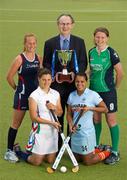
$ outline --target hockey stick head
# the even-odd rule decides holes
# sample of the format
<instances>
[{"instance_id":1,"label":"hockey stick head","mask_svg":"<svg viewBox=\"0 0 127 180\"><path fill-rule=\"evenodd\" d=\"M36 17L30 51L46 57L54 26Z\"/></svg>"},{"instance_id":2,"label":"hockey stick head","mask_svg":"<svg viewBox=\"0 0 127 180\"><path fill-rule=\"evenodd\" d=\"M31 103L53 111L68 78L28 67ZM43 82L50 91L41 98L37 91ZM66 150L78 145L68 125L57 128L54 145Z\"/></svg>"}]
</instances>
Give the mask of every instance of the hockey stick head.
<instances>
[{"instance_id":1,"label":"hockey stick head","mask_svg":"<svg viewBox=\"0 0 127 180\"><path fill-rule=\"evenodd\" d=\"M72 171L73 173L77 173L79 170L79 166L76 166L72 168Z\"/></svg>"},{"instance_id":2,"label":"hockey stick head","mask_svg":"<svg viewBox=\"0 0 127 180\"><path fill-rule=\"evenodd\" d=\"M53 168L49 167L47 167L47 171L49 174L53 174L55 171Z\"/></svg>"}]
</instances>

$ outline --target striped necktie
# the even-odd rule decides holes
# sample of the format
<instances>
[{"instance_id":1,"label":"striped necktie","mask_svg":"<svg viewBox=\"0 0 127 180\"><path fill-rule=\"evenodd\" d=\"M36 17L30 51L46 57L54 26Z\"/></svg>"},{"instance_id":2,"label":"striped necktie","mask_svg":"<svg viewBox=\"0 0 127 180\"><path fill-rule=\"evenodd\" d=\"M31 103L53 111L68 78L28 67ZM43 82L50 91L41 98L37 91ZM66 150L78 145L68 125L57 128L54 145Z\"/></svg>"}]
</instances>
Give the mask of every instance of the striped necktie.
<instances>
[{"instance_id":1,"label":"striped necktie","mask_svg":"<svg viewBox=\"0 0 127 180\"><path fill-rule=\"evenodd\" d=\"M68 50L69 48L69 41L66 39L63 40L62 50Z\"/></svg>"}]
</instances>

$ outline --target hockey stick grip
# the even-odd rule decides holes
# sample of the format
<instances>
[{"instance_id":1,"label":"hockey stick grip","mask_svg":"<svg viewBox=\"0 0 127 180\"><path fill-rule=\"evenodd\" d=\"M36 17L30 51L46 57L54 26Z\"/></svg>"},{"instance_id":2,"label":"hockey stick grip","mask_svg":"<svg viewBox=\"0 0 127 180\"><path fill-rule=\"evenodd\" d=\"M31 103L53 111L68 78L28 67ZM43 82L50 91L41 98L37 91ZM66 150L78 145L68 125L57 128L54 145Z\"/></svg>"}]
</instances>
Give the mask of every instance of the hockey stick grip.
<instances>
[{"instance_id":1,"label":"hockey stick grip","mask_svg":"<svg viewBox=\"0 0 127 180\"><path fill-rule=\"evenodd\" d=\"M74 126L75 128L78 123L84 111L82 108L81 111L80 111L78 116L75 122L72 127L73 130ZM70 131L69 136L71 136L73 132L71 132Z\"/></svg>"},{"instance_id":2,"label":"hockey stick grip","mask_svg":"<svg viewBox=\"0 0 127 180\"><path fill-rule=\"evenodd\" d=\"M51 109L48 110L51 112L51 113L56 123L57 121L59 124L59 122L55 114L54 115L54 111ZM59 128L59 131L62 132L62 130L63 129ZM46 101L46 104L50 102L51 101Z\"/></svg>"},{"instance_id":3,"label":"hockey stick grip","mask_svg":"<svg viewBox=\"0 0 127 180\"><path fill-rule=\"evenodd\" d=\"M76 126L80 119L84 111L82 108L73 126L73 128Z\"/></svg>"},{"instance_id":4,"label":"hockey stick grip","mask_svg":"<svg viewBox=\"0 0 127 180\"><path fill-rule=\"evenodd\" d=\"M51 109L48 110L51 112L51 113L55 121L58 122L58 120L55 115L53 110ZM50 103L50 101L46 101L46 104Z\"/></svg>"}]
</instances>

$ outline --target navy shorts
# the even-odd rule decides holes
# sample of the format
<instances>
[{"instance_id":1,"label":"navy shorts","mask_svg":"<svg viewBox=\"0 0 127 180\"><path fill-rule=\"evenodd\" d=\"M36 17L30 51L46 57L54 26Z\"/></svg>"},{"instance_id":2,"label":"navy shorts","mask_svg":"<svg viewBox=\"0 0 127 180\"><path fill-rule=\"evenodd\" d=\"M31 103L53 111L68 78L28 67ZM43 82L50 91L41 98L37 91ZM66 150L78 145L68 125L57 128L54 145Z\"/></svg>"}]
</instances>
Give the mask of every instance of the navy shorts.
<instances>
[{"instance_id":1,"label":"navy shorts","mask_svg":"<svg viewBox=\"0 0 127 180\"><path fill-rule=\"evenodd\" d=\"M19 110L28 110L29 109L28 102L29 95L24 95L17 92L16 92L14 96L14 101L13 108Z\"/></svg>"},{"instance_id":2,"label":"navy shorts","mask_svg":"<svg viewBox=\"0 0 127 180\"><path fill-rule=\"evenodd\" d=\"M112 113L117 111L117 95L116 90L111 90L113 91L105 92L98 92L98 93L101 97L105 103L108 109L108 113Z\"/></svg>"}]
</instances>

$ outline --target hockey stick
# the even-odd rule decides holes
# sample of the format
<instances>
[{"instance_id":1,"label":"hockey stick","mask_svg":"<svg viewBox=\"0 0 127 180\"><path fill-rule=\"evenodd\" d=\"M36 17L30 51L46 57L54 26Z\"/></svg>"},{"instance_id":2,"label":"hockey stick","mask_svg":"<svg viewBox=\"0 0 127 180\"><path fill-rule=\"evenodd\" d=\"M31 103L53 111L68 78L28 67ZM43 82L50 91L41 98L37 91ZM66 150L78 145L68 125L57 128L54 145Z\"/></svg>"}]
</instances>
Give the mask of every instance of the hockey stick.
<instances>
[{"instance_id":1,"label":"hockey stick","mask_svg":"<svg viewBox=\"0 0 127 180\"><path fill-rule=\"evenodd\" d=\"M72 151L68 143L66 145L66 149L71 159L74 166L78 166L77 160L76 159L73 153L72 152ZM59 128L59 130L61 137L63 141L64 144L65 139L65 135L63 133L61 128ZM50 110L51 113L53 117L56 122L59 122L53 111L54 110Z\"/></svg>"},{"instance_id":2,"label":"hockey stick","mask_svg":"<svg viewBox=\"0 0 127 180\"><path fill-rule=\"evenodd\" d=\"M75 172L78 171L79 168L76 167L78 167L78 163L70 147L68 143L67 144L66 142L65 147L70 157L75 168L72 169L74 173L75 170ZM56 122L59 122L56 115L55 115L53 110L50 109L50 111L53 117ZM59 132L63 141L64 144L65 138L65 137L63 133L61 128L59 128ZM52 169L50 168L48 168L48 172L51 173ZM49 101L46 102L49 103ZM57 164L57 166L56 169L58 166ZM63 152L64 154L64 151ZM62 156L61 157L62 159Z\"/></svg>"},{"instance_id":3,"label":"hockey stick","mask_svg":"<svg viewBox=\"0 0 127 180\"><path fill-rule=\"evenodd\" d=\"M63 144L58 154L54 163L52 167L53 170L56 170L64 153L68 143L70 139L73 132L70 132L70 133L66 139L65 139ZM76 128L76 126L79 121L79 120L81 117L83 113L83 110L81 110L72 128L73 130L75 126ZM78 164L77 165L78 167Z\"/></svg>"},{"instance_id":4,"label":"hockey stick","mask_svg":"<svg viewBox=\"0 0 127 180\"><path fill-rule=\"evenodd\" d=\"M57 168L63 155L65 151L65 149L66 149L71 159L74 166L74 168L72 168L73 173L74 172L78 172L79 168L77 161L68 143L70 139L73 132L72 131L66 139L61 129L60 127L60 134L63 141L63 144L59 152L53 165L52 168L48 167L47 169L48 173L53 173ZM72 128L76 127L77 124L83 113L83 111L82 109L78 116ZM53 111L54 110L50 110L51 113L53 117L56 122L59 122Z\"/></svg>"}]
</instances>

